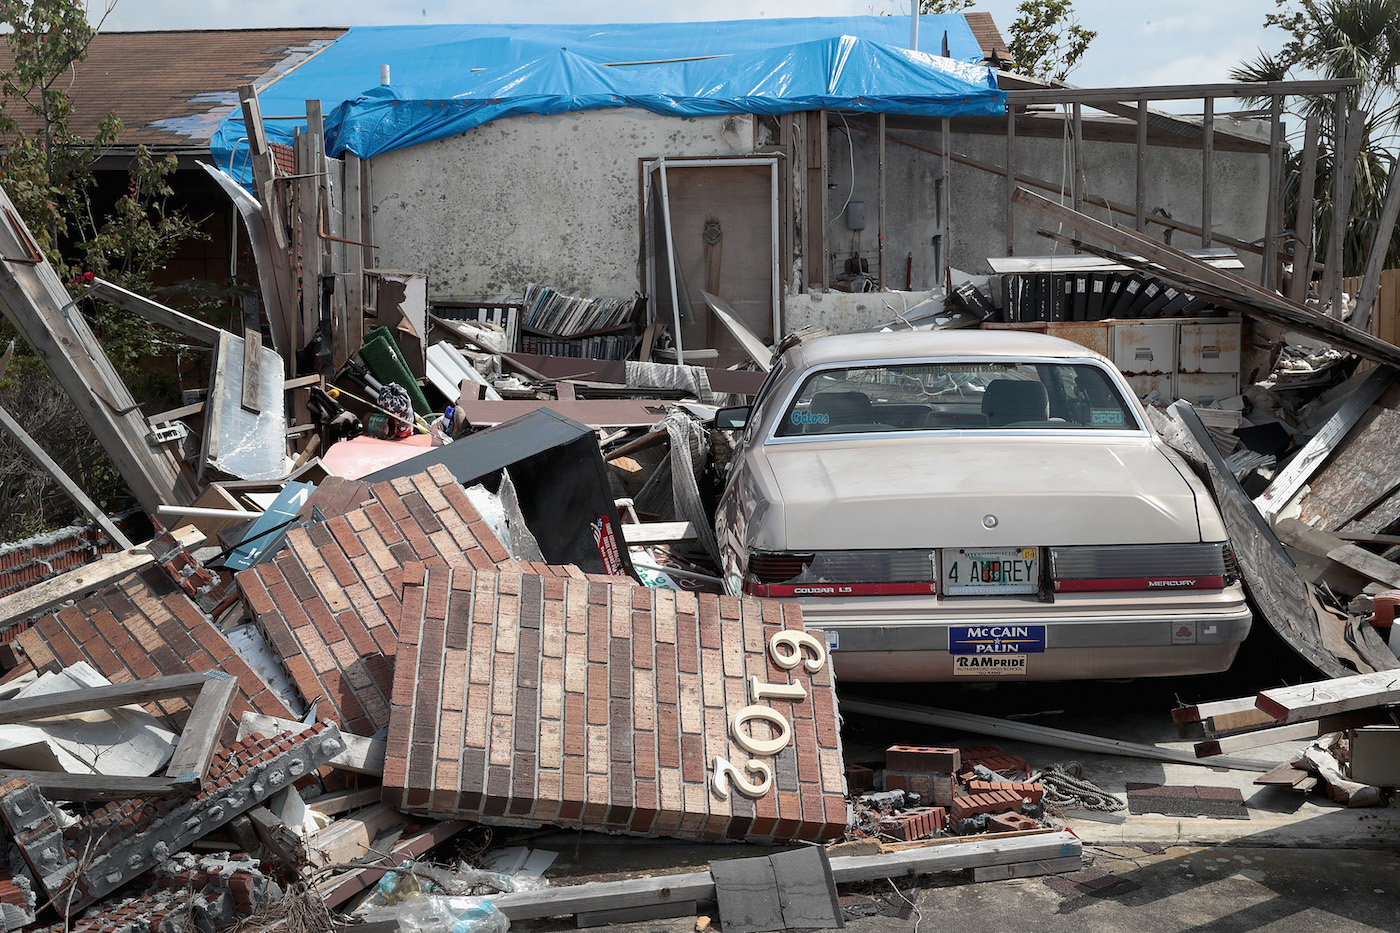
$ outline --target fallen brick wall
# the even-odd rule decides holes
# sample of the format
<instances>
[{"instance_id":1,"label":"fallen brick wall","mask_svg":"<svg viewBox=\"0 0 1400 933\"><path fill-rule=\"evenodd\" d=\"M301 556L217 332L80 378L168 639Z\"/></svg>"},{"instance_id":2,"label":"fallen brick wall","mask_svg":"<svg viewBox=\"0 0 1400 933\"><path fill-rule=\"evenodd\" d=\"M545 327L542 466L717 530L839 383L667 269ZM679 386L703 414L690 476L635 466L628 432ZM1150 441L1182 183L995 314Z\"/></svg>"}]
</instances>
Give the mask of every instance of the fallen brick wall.
<instances>
[{"instance_id":1,"label":"fallen brick wall","mask_svg":"<svg viewBox=\"0 0 1400 933\"><path fill-rule=\"evenodd\" d=\"M83 660L115 684L157 676L219 669L235 677L240 687L222 735L227 742L234 738L238 717L250 710L272 716L291 719L291 712L234 650L225 637L162 566L155 565L132 574L57 613L50 614L16 637L13 647L19 665L6 675L6 680L30 670L54 670ZM175 731L182 730L195 697L162 700L145 707L154 714L164 716Z\"/></svg>"},{"instance_id":2,"label":"fallen brick wall","mask_svg":"<svg viewBox=\"0 0 1400 933\"><path fill-rule=\"evenodd\" d=\"M442 569L450 564L489 568L518 569L445 466L436 465L424 473L373 485L374 502L287 535L287 548L274 559L241 572L236 578L251 616L281 657L287 673L305 702L324 695L328 702L317 710L352 733L369 735L388 725L402 586L402 564L420 561ZM346 486L334 501L342 506L365 496L362 490Z\"/></svg>"},{"instance_id":3,"label":"fallen brick wall","mask_svg":"<svg viewBox=\"0 0 1400 933\"><path fill-rule=\"evenodd\" d=\"M779 668L765 650L773 634L802 630L799 606L775 602L675 592L569 578L410 566L406 568L383 800L409 813L520 825L548 823L651 835L762 840L829 839L841 835L846 825L843 770L830 665L809 676L800 664L792 672ZM804 684L806 700L758 699L790 723L791 741L771 758L773 786L755 800L733 791L723 800L711 786L716 756L740 764L749 758L729 733L729 717L749 705L749 676L763 682ZM757 719L744 727L756 740L773 738L769 723Z\"/></svg>"},{"instance_id":4,"label":"fallen brick wall","mask_svg":"<svg viewBox=\"0 0 1400 933\"><path fill-rule=\"evenodd\" d=\"M119 549L96 524L76 525L21 541L0 545L0 597L21 590L43 580L87 563L102 555Z\"/></svg>"}]
</instances>

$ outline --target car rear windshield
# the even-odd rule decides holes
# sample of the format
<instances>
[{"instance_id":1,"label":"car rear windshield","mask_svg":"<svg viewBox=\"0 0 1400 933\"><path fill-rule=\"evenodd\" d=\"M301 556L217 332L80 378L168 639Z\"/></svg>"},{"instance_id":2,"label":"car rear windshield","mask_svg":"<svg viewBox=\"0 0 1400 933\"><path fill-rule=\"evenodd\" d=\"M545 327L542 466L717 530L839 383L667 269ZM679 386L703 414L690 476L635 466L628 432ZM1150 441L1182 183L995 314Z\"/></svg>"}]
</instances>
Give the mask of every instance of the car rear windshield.
<instances>
[{"instance_id":1,"label":"car rear windshield","mask_svg":"<svg viewBox=\"0 0 1400 933\"><path fill-rule=\"evenodd\" d=\"M777 428L776 436L887 431L1040 429L1059 430L1141 430L1135 415L1107 372L1094 364L1078 362L959 362L865 364L821 370L807 377Z\"/></svg>"}]
</instances>

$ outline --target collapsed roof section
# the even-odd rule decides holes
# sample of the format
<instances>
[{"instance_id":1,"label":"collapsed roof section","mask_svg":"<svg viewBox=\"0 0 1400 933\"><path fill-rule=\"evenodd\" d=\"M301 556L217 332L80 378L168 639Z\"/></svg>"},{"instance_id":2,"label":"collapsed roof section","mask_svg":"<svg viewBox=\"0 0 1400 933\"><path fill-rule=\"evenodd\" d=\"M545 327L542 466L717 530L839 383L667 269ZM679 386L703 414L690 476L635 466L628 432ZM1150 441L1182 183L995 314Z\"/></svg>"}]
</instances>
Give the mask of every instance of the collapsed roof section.
<instances>
[{"instance_id":1,"label":"collapsed roof section","mask_svg":"<svg viewBox=\"0 0 1400 933\"><path fill-rule=\"evenodd\" d=\"M328 154L351 152L363 158L457 135L502 117L629 107L682 117L739 113L780 114L828 108L934 117L1002 114L1007 100L992 69L978 64L984 52L964 17L952 14L926 17L924 32L930 44L948 42L949 56L907 49L907 17L858 17L604 26L497 25L353 28L327 50L258 93L264 116L304 115L306 100L319 99L330 108L326 124ZM217 162L247 185L251 169L238 152L247 136L240 113L226 117L210 145ZM267 128L270 141L291 143L297 121L281 120ZM372 87L382 65L388 65L393 84Z\"/></svg>"}]
</instances>

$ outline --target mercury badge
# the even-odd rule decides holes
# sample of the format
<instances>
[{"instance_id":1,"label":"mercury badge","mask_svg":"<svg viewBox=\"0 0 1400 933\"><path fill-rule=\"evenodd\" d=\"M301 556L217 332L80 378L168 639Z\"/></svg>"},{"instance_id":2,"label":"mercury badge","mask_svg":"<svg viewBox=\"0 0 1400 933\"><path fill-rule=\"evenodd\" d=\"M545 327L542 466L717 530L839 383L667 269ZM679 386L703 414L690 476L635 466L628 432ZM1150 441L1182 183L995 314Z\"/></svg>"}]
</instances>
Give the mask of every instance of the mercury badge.
<instances>
[{"instance_id":1,"label":"mercury badge","mask_svg":"<svg viewBox=\"0 0 1400 933\"><path fill-rule=\"evenodd\" d=\"M985 528L992 529L996 527L998 523L996 515L988 514L983 517L982 522Z\"/></svg>"}]
</instances>

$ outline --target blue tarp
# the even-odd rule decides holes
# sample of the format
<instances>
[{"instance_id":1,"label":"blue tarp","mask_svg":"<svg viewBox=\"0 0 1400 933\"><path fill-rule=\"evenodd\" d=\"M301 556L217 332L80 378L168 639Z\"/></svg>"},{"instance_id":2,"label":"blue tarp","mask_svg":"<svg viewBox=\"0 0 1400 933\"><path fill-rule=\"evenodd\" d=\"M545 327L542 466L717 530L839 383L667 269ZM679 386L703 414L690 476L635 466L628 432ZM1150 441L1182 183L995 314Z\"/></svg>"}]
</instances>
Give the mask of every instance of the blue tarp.
<instances>
[{"instance_id":1,"label":"blue tarp","mask_svg":"<svg viewBox=\"0 0 1400 933\"><path fill-rule=\"evenodd\" d=\"M908 17L857 17L595 26L511 25L358 27L259 93L263 116L304 115L306 99L323 102L328 153L337 156L348 150L363 158L457 135L501 117L626 107L679 116L755 113L774 115L822 108L932 116L1004 114L1005 94L997 89L994 71L976 64L983 55L963 16L952 14L921 17L921 45L941 47L946 31L950 57L908 50ZM250 183L241 113L236 111L224 120L210 145L216 161L246 184ZM265 124L269 141L290 143L297 121L277 120ZM378 85L382 64L390 65L392 84Z\"/></svg>"}]
</instances>

